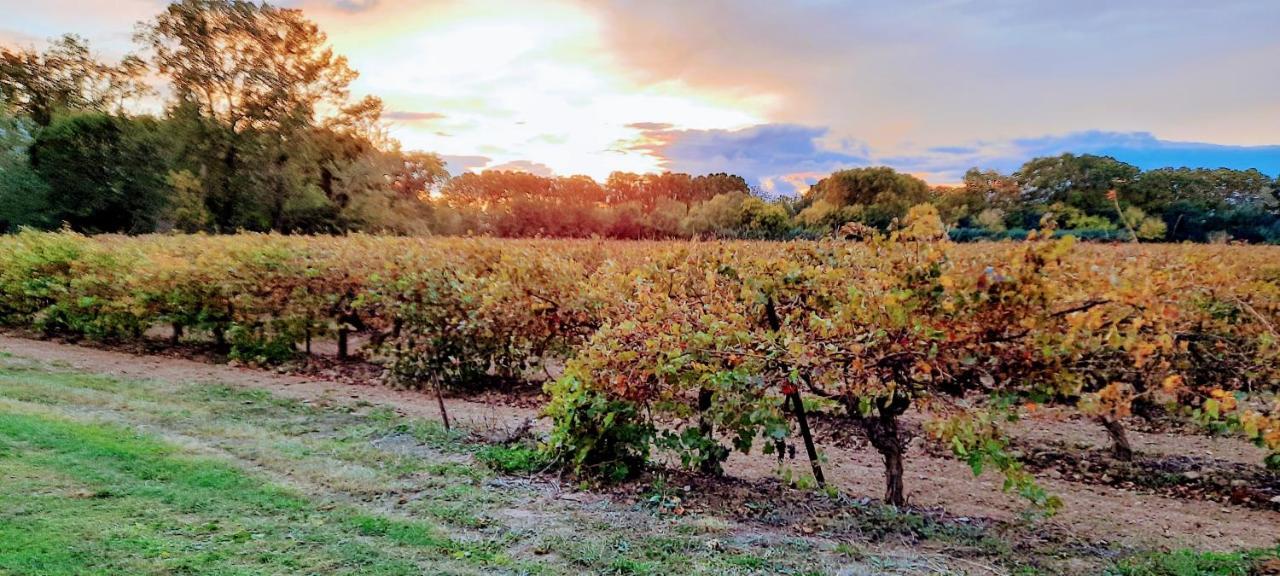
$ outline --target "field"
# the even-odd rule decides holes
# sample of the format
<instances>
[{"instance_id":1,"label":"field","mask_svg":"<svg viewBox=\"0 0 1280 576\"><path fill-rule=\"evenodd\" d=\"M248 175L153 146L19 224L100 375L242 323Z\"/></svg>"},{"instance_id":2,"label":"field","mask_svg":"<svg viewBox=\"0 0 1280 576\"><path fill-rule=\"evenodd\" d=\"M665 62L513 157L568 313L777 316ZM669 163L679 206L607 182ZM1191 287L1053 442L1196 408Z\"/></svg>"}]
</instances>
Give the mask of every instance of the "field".
<instances>
[{"instance_id":1,"label":"field","mask_svg":"<svg viewBox=\"0 0 1280 576\"><path fill-rule=\"evenodd\" d=\"M925 214L898 234L855 242L717 243L237 236L97 237L28 233L0 238L0 320L12 331L0 348L0 471L4 476L0 573L911 573L1249 574L1280 568L1280 429L1276 401L1280 312L1280 250L1263 246L1075 245L1069 240L957 245L938 241Z\"/></svg>"}]
</instances>

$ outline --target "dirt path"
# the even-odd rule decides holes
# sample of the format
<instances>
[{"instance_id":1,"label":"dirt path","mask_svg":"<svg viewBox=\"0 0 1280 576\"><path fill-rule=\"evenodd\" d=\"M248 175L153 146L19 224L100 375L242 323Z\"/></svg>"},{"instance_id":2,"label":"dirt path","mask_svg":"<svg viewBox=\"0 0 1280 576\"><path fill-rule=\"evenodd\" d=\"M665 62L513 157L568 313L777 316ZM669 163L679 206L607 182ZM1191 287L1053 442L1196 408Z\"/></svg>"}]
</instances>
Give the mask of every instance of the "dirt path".
<instances>
[{"instance_id":1,"label":"dirt path","mask_svg":"<svg viewBox=\"0 0 1280 576\"><path fill-rule=\"evenodd\" d=\"M0 335L0 352L63 365L74 369L123 377L216 383L267 389L283 397L311 401L359 401L392 406L404 414L424 418L439 419L439 412L435 398L422 393L372 385L355 385L326 381L317 378L275 373L265 370L229 366L168 357L137 355L57 343ZM447 406L451 420L463 425L478 428L517 423L526 418L537 418L537 411L525 409L450 399Z\"/></svg>"},{"instance_id":2,"label":"dirt path","mask_svg":"<svg viewBox=\"0 0 1280 576\"><path fill-rule=\"evenodd\" d=\"M1267 452L1260 447L1237 438L1225 438L1200 435L1153 433L1131 430L1127 433L1134 450L1141 453L1171 456L1198 456L1251 465L1257 465L1265 460ZM1048 443L1068 443L1081 447L1104 448L1109 446L1110 441L1101 425L1095 421L1061 408L1042 409L1032 418L1024 419L1013 426L1011 433L1022 439Z\"/></svg>"},{"instance_id":3,"label":"dirt path","mask_svg":"<svg viewBox=\"0 0 1280 576\"><path fill-rule=\"evenodd\" d=\"M1218 550L1271 546L1280 544L1280 513L1199 501L1179 500L1118 489L1043 478L1044 487L1063 498L1065 507L1051 522L1081 536L1084 544L1119 543L1141 547L1192 547ZM421 393L370 386L342 384L310 378L164 357L142 356L0 335L0 351L81 370L124 377L217 383L267 389L278 395L308 401L359 401L391 406L408 415L434 419L440 417L433 397ZM906 464L907 489L914 504L943 507L956 514L1005 519L1016 518L1023 506L1015 496L1000 493L998 477L974 478L965 464L913 451ZM879 457L869 450L827 449L827 474L829 481L849 493L878 495L883 487ZM1229 440L1143 433L1138 447L1164 453L1186 450L1208 451L1220 458L1246 461L1257 456L1246 443ZM477 428L510 427L527 418L537 418L535 410L452 399L446 402L452 420ZM1037 427L1032 421L1023 427L1059 440L1100 443L1101 434L1083 422L1061 428L1061 423ZM771 457L734 455L725 468L730 475L750 478L773 476L776 463Z\"/></svg>"}]
</instances>

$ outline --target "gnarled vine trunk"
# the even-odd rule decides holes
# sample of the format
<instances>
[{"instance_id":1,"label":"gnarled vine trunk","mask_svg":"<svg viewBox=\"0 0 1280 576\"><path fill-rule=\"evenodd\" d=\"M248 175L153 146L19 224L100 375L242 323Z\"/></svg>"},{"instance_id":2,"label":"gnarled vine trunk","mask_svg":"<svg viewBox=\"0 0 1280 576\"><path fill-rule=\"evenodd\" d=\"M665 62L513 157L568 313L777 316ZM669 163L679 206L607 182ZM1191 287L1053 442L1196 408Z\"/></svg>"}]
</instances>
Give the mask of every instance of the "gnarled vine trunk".
<instances>
[{"instance_id":1,"label":"gnarled vine trunk","mask_svg":"<svg viewBox=\"0 0 1280 576\"><path fill-rule=\"evenodd\" d=\"M1132 461L1133 457L1133 451L1128 439L1125 427L1120 420L1106 416L1099 416L1099 420L1108 433L1111 440L1111 444L1110 449L1113 457L1122 461Z\"/></svg>"},{"instance_id":2,"label":"gnarled vine trunk","mask_svg":"<svg viewBox=\"0 0 1280 576\"><path fill-rule=\"evenodd\" d=\"M885 481L884 502L900 508L906 504L905 495L903 457L908 444L901 433L899 418L910 405L910 399L899 395L895 395L886 402L876 403L873 414L863 415L858 411L856 404L847 404L848 411L860 424L870 443L881 455L884 463Z\"/></svg>"},{"instance_id":3,"label":"gnarled vine trunk","mask_svg":"<svg viewBox=\"0 0 1280 576\"><path fill-rule=\"evenodd\" d=\"M712 407L713 391L707 388L700 388L698 393L699 431L705 440L710 441L714 440L714 424L710 419L710 411ZM701 454L702 458L699 464L699 471L705 474L720 475L722 471L719 454Z\"/></svg>"}]
</instances>

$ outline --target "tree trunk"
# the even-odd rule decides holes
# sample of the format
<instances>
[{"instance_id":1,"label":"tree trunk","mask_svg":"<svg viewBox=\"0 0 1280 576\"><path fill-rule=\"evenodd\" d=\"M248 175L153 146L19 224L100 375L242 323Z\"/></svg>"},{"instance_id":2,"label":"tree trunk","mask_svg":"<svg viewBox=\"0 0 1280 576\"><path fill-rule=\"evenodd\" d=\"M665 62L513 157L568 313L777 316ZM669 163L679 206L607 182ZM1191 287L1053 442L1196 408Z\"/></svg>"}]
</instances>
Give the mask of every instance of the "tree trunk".
<instances>
[{"instance_id":1,"label":"tree trunk","mask_svg":"<svg viewBox=\"0 0 1280 576\"><path fill-rule=\"evenodd\" d=\"M233 181L234 175L238 168L238 152L235 140L236 136L233 132L224 157L224 172L222 180L222 194L221 203L217 214L219 231L224 233L234 231L233 221L236 209L239 203Z\"/></svg>"},{"instance_id":2,"label":"tree trunk","mask_svg":"<svg viewBox=\"0 0 1280 576\"><path fill-rule=\"evenodd\" d=\"M897 507L905 506L904 474L902 449L898 449L882 451L885 468L885 477L886 485L884 498L885 502Z\"/></svg>"},{"instance_id":3,"label":"tree trunk","mask_svg":"<svg viewBox=\"0 0 1280 576\"><path fill-rule=\"evenodd\" d=\"M179 344L184 333L184 328L182 324L176 322L172 324L172 332L170 340L172 345L177 345Z\"/></svg>"},{"instance_id":4,"label":"tree trunk","mask_svg":"<svg viewBox=\"0 0 1280 576\"><path fill-rule=\"evenodd\" d=\"M1125 427L1120 420L1111 418L1106 416L1100 416L1099 420L1106 430L1111 440L1111 446L1110 448L1112 455L1115 459L1127 462L1133 460L1133 451L1128 439Z\"/></svg>"},{"instance_id":5,"label":"tree trunk","mask_svg":"<svg viewBox=\"0 0 1280 576\"><path fill-rule=\"evenodd\" d=\"M348 346L348 330L344 325L338 329L337 336L338 340L337 342L338 348L337 355L338 353L338 358L344 360L348 358L349 351Z\"/></svg>"},{"instance_id":6,"label":"tree trunk","mask_svg":"<svg viewBox=\"0 0 1280 576\"><path fill-rule=\"evenodd\" d=\"M905 496L903 463L906 446L901 434L898 418L906 410L910 403L910 399L896 395L886 404L878 404L874 415L863 416L856 411L856 407L850 406L852 414L862 426L870 443L881 455L884 463L885 483L884 501L892 506L901 507L906 504Z\"/></svg>"},{"instance_id":7,"label":"tree trunk","mask_svg":"<svg viewBox=\"0 0 1280 576\"><path fill-rule=\"evenodd\" d=\"M272 214L273 230L285 232L285 209L287 192L283 173L288 160L288 155L282 154L276 158L275 164L276 169L272 209Z\"/></svg>"}]
</instances>

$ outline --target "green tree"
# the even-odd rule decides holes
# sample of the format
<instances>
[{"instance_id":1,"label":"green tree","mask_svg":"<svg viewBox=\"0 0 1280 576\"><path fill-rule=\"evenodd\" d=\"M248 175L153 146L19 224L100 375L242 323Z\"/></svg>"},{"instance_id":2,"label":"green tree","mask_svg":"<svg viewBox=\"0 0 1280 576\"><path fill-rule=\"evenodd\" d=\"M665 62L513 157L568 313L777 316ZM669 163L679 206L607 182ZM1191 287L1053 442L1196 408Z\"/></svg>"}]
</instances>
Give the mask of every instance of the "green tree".
<instances>
[{"instance_id":1,"label":"green tree","mask_svg":"<svg viewBox=\"0 0 1280 576\"><path fill-rule=\"evenodd\" d=\"M77 231L139 233L152 231L166 200L168 167L158 121L150 118L131 118L92 112L61 116L39 133L30 149L30 164L48 185L46 199L49 215L57 221L65 222Z\"/></svg>"},{"instance_id":2,"label":"green tree","mask_svg":"<svg viewBox=\"0 0 1280 576\"><path fill-rule=\"evenodd\" d=\"M1162 168L1147 171L1138 176L1131 188L1131 200L1150 212L1162 212L1172 204L1179 203L1207 212L1217 212L1239 207L1275 206L1277 200L1271 195L1272 179L1254 168L1249 170L1172 168Z\"/></svg>"},{"instance_id":3,"label":"green tree","mask_svg":"<svg viewBox=\"0 0 1280 576\"><path fill-rule=\"evenodd\" d=\"M306 185L316 174L295 164L307 162L305 144L319 112L325 107L344 108L350 83L356 76L343 57L334 54L324 33L298 11L242 0L180 0L169 5L158 17L142 26L136 38L150 48L157 70L168 79L174 99L174 110L189 123L191 132L203 135L202 145L192 147L192 167L217 176L206 179L206 198L219 230L232 230L238 227L278 227L284 224L286 209L291 205L312 203L320 197Z\"/></svg>"},{"instance_id":4,"label":"green tree","mask_svg":"<svg viewBox=\"0 0 1280 576\"><path fill-rule=\"evenodd\" d=\"M52 223L47 216L46 196L48 187L30 167L28 159L28 150L34 139L36 128L30 121L6 113L4 103L0 100L0 232L10 231L22 226L47 227Z\"/></svg>"},{"instance_id":5,"label":"green tree","mask_svg":"<svg viewBox=\"0 0 1280 576\"><path fill-rule=\"evenodd\" d=\"M1036 205L1045 205L1060 203L1079 210L1090 216L1104 215L1110 218L1116 216L1114 207L1107 197L1108 192L1115 189L1126 190L1141 172L1138 168L1110 157L1090 155L1075 155L1069 153L1054 157L1035 158L1025 163L1015 175L1025 202Z\"/></svg>"},{"instance_id":6,"label":"green tree","mask_svg":"<svg viewBox=\"0 0 1280 576\"><path fill-rule=\"evenodd\" d=\"M722 194L738 192L751 194L751 188L743 177L724 173L713 173L694 177L694 183L696 190L694 201L705 201Z\"/></svg>"},{"instance_id":7,"label":"green tree","mask_svg":"<svg viewBox=\"0 0 1280 576\"><path fill-rule=\"evenodd\" d=\"M930 188L923 180L907 174L903 174L887 167L872 167L837 171L812 186L805 198L811 202L823 201L836 210L855 207L862 213L858 217L867 224L883 228L888 227L893 220L905 217L909 208L915 205L927 202L930 198Z\"/></svg>"}]
</instances>

